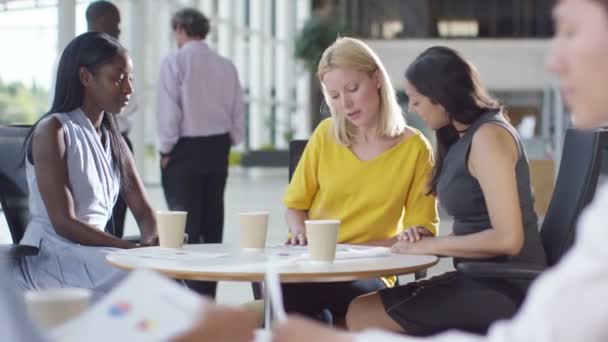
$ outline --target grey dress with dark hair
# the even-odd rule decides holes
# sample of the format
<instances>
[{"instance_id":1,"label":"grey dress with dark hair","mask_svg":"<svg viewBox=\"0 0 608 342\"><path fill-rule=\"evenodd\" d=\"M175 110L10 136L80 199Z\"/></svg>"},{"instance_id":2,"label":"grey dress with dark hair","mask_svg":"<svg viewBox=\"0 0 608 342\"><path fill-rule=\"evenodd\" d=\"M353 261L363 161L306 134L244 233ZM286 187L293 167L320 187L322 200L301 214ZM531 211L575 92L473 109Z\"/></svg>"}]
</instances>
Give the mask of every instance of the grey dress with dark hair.
<instances>
[{"instance_id":1,"label":"grey dress with dark hair","mask_svg":"<svg viewBox=\"0 0 608 342\"><path fill-rule=\"evenodd\" d=\"M29 204L31 219L21 243L40 247L39 255L26 257L21 260L14 269L18 285L25 289L38 289L54 287L76 287L92 289L94 300L106 293L125 276L125 272L111 266L105 260L105 253L112 248L86 246L76 243L58 235L53 227L38 187L36 174L32 164L26 160L26 172L30 195ZM68 184L73 200L76 217L86 223L103 231L110 217L119 192L120 184L120 177L113 160L108 132L103 130L104 140L98 135L92 123L80 109L67 113L59 113L51 115L62 124L66 149L66 165L68 176Z\"/></svg>"},{"instance_id":2,"label":"grey dress with dark hair","mask_svg":"<svg viewBox=\"0 0 608 342\"><path fill-rule=\"evenodd\" d=\"M386 313L410 335L428 335L451 329L458 329L479 332L483 332L495 320L510 318L517 311L530 282L510 280L482 280L469 278L457 272L449 272L430 279L379 291ZM453 229L454 235L465 235L477 233L487 229L492 229L492 225L482 189L477 179L470 174L468 167L468 159L474 134L483 124L495 124L507 130L515 140L519 156L515 166L515 173L524 230L524 245L518 256L501 256L490 259L466 259L470 261L487 261L538 266L542 267L546 265L546 257L541 243L530 183L528 161L520 139L516 131L506 120L502 114L495 112L488 112L476 120L450 148L444 160L437 188L439 203L454 220ZM454 258L455 263L465 260L460 258Z\"/></svg>"}]
</instances>

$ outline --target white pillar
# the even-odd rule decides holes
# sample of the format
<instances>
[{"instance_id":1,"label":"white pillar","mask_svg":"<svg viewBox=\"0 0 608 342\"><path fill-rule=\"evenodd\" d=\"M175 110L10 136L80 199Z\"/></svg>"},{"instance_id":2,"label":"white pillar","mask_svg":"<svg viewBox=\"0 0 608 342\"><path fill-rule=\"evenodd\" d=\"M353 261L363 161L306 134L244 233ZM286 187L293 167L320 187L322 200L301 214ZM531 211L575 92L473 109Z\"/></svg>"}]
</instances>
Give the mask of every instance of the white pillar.
<instances>
[{"instance_id":1,"label":"white pillar","mask_svg":"<svg viewBox=\"0 0 608 342\"><path fill-rule=\"evenodd\" d=\"M276 50L276 69L275 79L276 99L278 104L276 112L275 135L276 146L279 148L284 148L289 144L286 140L286 134L295 128L294 116L296 107L296 101L293 97L293 92L295 87L294 76L296 72L293 54L293 44L296 21L294 4L293 0L276 0L275 17L277 25L276 32L277 45L275 46Z\"/></svg>"},{"instance_id":2,"label":"white pillar","mask_svg":"<svg viewBox=\"0 0 608 342\"><path fill-rule=\"evenodd\" d=\"M249 11L251 35L249 40L250 48L249 64L250 62L249 95L250 102L249 109L249 127L250 149L259 149L267 141L264 137L267 107L262 104L266 97L263 90L266 89L266 74L265 70L263 40L264 28L264 16L266 0L250 0Z\"/></svg>"},{"instance_id":3,"label":"white pillar","mask_svg":"<svg viewBox=\"0 0 608 342\"><path fill-rule=\"evenodd\" d=\"M60 55L67 44L75 37L76 27L75 8L76 10L76 0L59 0L57 6L58 26L57 47L58 55Z\"/></svg>"},{"instance_id":4,"label":"white pillar","mask_svg":"<svg viewBox=\"0 0 608 342\"><path fill-rule=\"evenodd\" d=\"M235 1L233 12L234 16L232 20L233 24L233 31L234 47L233 62L238 70L242 85L245 85L249 76L248 74L247 54L246 47L247 49L246 39L248 35L248 29L245 25L245 0L232 0Z\"/></svg>"},{"instance_id":5,"label":"white pillar","mask_svg":"<svg viewBox=\"0 0 608 342\"><path fill-rule=\"evenodd\" d=\"M234 0L223 0L219 2L218 14L216 22L216 27L218 34L218 53L227 58L233 59L235 46L233 20L235 12Z\"/></svg>"},{"instance_id":6,"label":"white pillar","mask_svg":"<svg viewBox=\"0 0 608 342\"><path fill-rule=\"evenodd\" d=\"M310 78L311 76L309 71L300 66L300 71L298 74L296 88L296 96L298 107L297 113L294 119L294 127L296 128L295 137L301 139L309 138L311 131L309 113L313 110L319 110L319 108L309 108L310 99ZM311 0L297 0L297 28L296 35L300 32L305 23L309 18L311 14Z\"/></svg>"},{"instance_id":7,"label":"white pillar","mask_svg":"<svg viewBox=\"0 0 608 342\"><path fill-rule=\"evenodd\" d=\"M276 124L272 119L272 107L276 96L272 94L272 88L276 89L275 84L275 78L276 68L274 51L276 48L272 31L272 4L272 0L266 0L263 10L262 32L261 32L263 71L265 76L264 81L261 85L262 86L263 122L263 138L264 144L269 145L274 143L273 138L272 131Z\"/></svg>"},{"instance_id":8,"label":"white pillar","mask_svg":"<svg viewBox=\"0 0 608 342\"><path fill-rule=\"evenodd\" d=\"M214 1L212 0L199 0L199 7L205 16L209 17L209 18L215 15L214 6Z\"/></svg>"},{"instance_id":9,"label":"white pillar","mask_svg":"<svg viewBox=\"0 0 608 342\"><path fill-rule=\"evenodd\" d=\"M234 49L233 62L237 69L243 90L244 91L248 85L249 75L249 71L247 57L247 47L246 38L248 34L248 29L245 25L245 0L232 0L236 3L234 5L233 29ZM245 144L241 144L235 148L240 151L244 150Z\"/></svg>"},{"instance_id":10,"label":"white pillar","mask_svg":"<svg viewBox=\"0 0 608 342\"><path fill-rule=\"evenodd\" d=\"M210 47L215 48L217 45L217 35L216 33L218 28L217 25L217 21L218 17L216 11L214 0L199 0L199 8L202 13L210 20L210 31L205 41ZM232 1L230 0L223 0L220 2L228 1Z\"/></svg>"},{"instance_id":11,"label":"white pillar","mask_svg":"<svg viewBox=\"0 0 608 342\"><path fill-rule=\"evenodd\" d=\"M136 99L138 107L133 119L134 123L130 135L134 148L134 156L137 168L143 179L146 179L145 159L146 133L146 119L144 114L147 112L148 105L146 70L146 34L147 29L146 22L146 17L147 1L133 1L130 13L130 26L131 38L130 45L131 47L130 54L133 61L134 69L136 93Z\"/></svg>"}]
</instances>

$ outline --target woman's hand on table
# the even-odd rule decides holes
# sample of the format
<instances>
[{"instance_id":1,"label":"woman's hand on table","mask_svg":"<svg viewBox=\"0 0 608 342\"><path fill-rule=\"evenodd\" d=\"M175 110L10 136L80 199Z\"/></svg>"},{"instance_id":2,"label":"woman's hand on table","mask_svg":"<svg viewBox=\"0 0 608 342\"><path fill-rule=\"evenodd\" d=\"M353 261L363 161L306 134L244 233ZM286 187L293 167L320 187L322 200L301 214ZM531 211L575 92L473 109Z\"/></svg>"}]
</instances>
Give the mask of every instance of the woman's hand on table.
<instances>
[{"instance_id":1,"label":"woman's hand on table","mask_svg":"<svg viewBox=\"0 0 608 342\"><path fill-rule=\"evenodd\" d=\"M203 341L226 342L249 342L254 340L254 333L259 324L257 314L252 311L234 308L218 305L209 302L204 304L199 318L191 329L172 339L175 342L198 342Z\"/></svg>"},{"instance_id":2,"label":"woman's hand on table","mask_svg":"<svg viewBox=\"0 0 608 342\"><path fill-rule=\"evenodd\" d=\"M272 333L273 337L272 342L306 342L310 341L321 342L350 342L354 341L354 337L350 334L344 331L330 328L305 318L294 316L289 316L287 321L278 323L274 325Z\"/></svg>"},{"instance_id":3,"label":"woman's hand on table","mask_svg":"<svg viewBox=\"0 0 608 342\"><path fill-rule=\"evenodd\" d=\"M398 242L391 247L391 251L395 253L406 254L434 254L432 249L434 244L434 234L423 226L415 226L407 229L400 233L397 237Z\"/></svg>"},{"instance_id":4,"label":"woman's hand on table","mask_svg":"<svg viewBox=\"0 0 608 342\"><path fill-rule=\"evenodd\" d=\"M141 241L140 246L145 247L154 246L158 246L159 244L159 238L157 233L152 234L152 235L145 237L142 238L142 243Z\"/></svg>"},{"instance_id":5,"label":"woman's hand on table","mask_svg":"<svg viewBox=\"0 0 608 342\"><path fill-rule=\"evenodd\" d=\"M410 242L415 242L419 241L424 238L432 237L435 235L426 228L422 226L411 227L406 229L397 236L397 239L400 243L401 241Z\"/></svg>"},{"instance_id":6,"label":"woman's hand on table","mask_svg":"<svg viewBox=\"0 0 608 342\"><path fill-rule=\"evenodd\" d=\"M435 247L436 239L428 238L423 238L417 241L409 241L403 240L396 243L390 248L393 253L406 254L437 254L435 251Z\"/></svg>"},{"instance_id":7,"label":"woman's hand on table","mask_svg":"<svg viewBox=\"0 0 608 342\"><path fill-rule=\"evenodd\" d=\"M290 233L285 244L288 245L307 245L307 242L306 233L305 229L293 229Z\"/></svg>"}]
</instances>

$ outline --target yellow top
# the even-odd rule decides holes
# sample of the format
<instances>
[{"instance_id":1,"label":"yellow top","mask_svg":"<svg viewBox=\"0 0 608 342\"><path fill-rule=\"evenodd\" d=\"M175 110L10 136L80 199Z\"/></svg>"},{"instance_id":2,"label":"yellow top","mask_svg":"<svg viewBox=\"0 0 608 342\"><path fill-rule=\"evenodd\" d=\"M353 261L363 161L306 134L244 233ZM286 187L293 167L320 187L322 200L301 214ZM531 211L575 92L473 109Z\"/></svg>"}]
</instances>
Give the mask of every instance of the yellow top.
<instances>
[{"instance_id":1,"label":"yellow top","mask_svg":"<svg viewBox=\"0 0 608 342\"><path fill-rule=\"evenodd\" d=\"M332 120L327 118L317 128L309 140L286 192L283 202L289 208L308 211L308 219L341 219L338 243L363 243L393 238L405 228L416 226L423 226L437 235L439 223L436 198L425 194L433 163L430 144L420 132L415 129L415 134L370 160L361 161L349 148L339 145L332 134L331 126ZM394 285L394 280L389 282L389 286Z\"/></svg>"}]
</instances>

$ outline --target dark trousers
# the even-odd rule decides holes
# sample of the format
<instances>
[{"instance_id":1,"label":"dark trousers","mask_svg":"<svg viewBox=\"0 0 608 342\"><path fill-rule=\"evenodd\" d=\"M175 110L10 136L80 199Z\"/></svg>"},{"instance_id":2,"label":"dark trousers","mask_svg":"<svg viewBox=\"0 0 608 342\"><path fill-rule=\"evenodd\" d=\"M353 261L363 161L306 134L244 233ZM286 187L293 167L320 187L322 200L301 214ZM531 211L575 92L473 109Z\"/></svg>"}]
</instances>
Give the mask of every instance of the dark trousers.
<instances>
[{"instance_id":1,"label":"dark trousers","mask_svg":"<svg viewBox=\"0 0 608 342\"><path fill-rule=\"evenodd\" d=\"M189 244L204 243L221 243L223 235L224 211L224 192L227 178L228 166L228 157L230 146L230 138L228 134L203 137L189 137L180 139L170 154L170 160L167 166L161 170L162 176L162 185L169 210L188 211L186 229ZM187 286L201 294L214 297L216 290L216 282L201 282L187 281Z\"/></svg>"},{"instance_id":2,"label":"dark trousers","mask_svg":"<svg viewBox=\"0 0 608 342\"><path fill-rule=\"evenodd\" d=\"M294 312L328 323L341 322L344 320L348 306L352 300L359 296L380 290L386 287L379 278L368 279L349 282L323 283L306 283L282 284L282 291L284 299L285 310L288 312Z\"/></svg>"},{"instance_id":3,"label":"dark trousers","mask_svg":"<svg viewBox=\"0 0 608 342\"><path fill-rule=\"evenodd\" d=\"M122 238L124 234L124 228L127 210L127 204L125 200L121 191L113 208L112 215L105 228L105 232L113 235L119 238ZM125 132L122 135L129 148L132 153L133 149L132 143Z\"/></svg>"}]
</instances>

